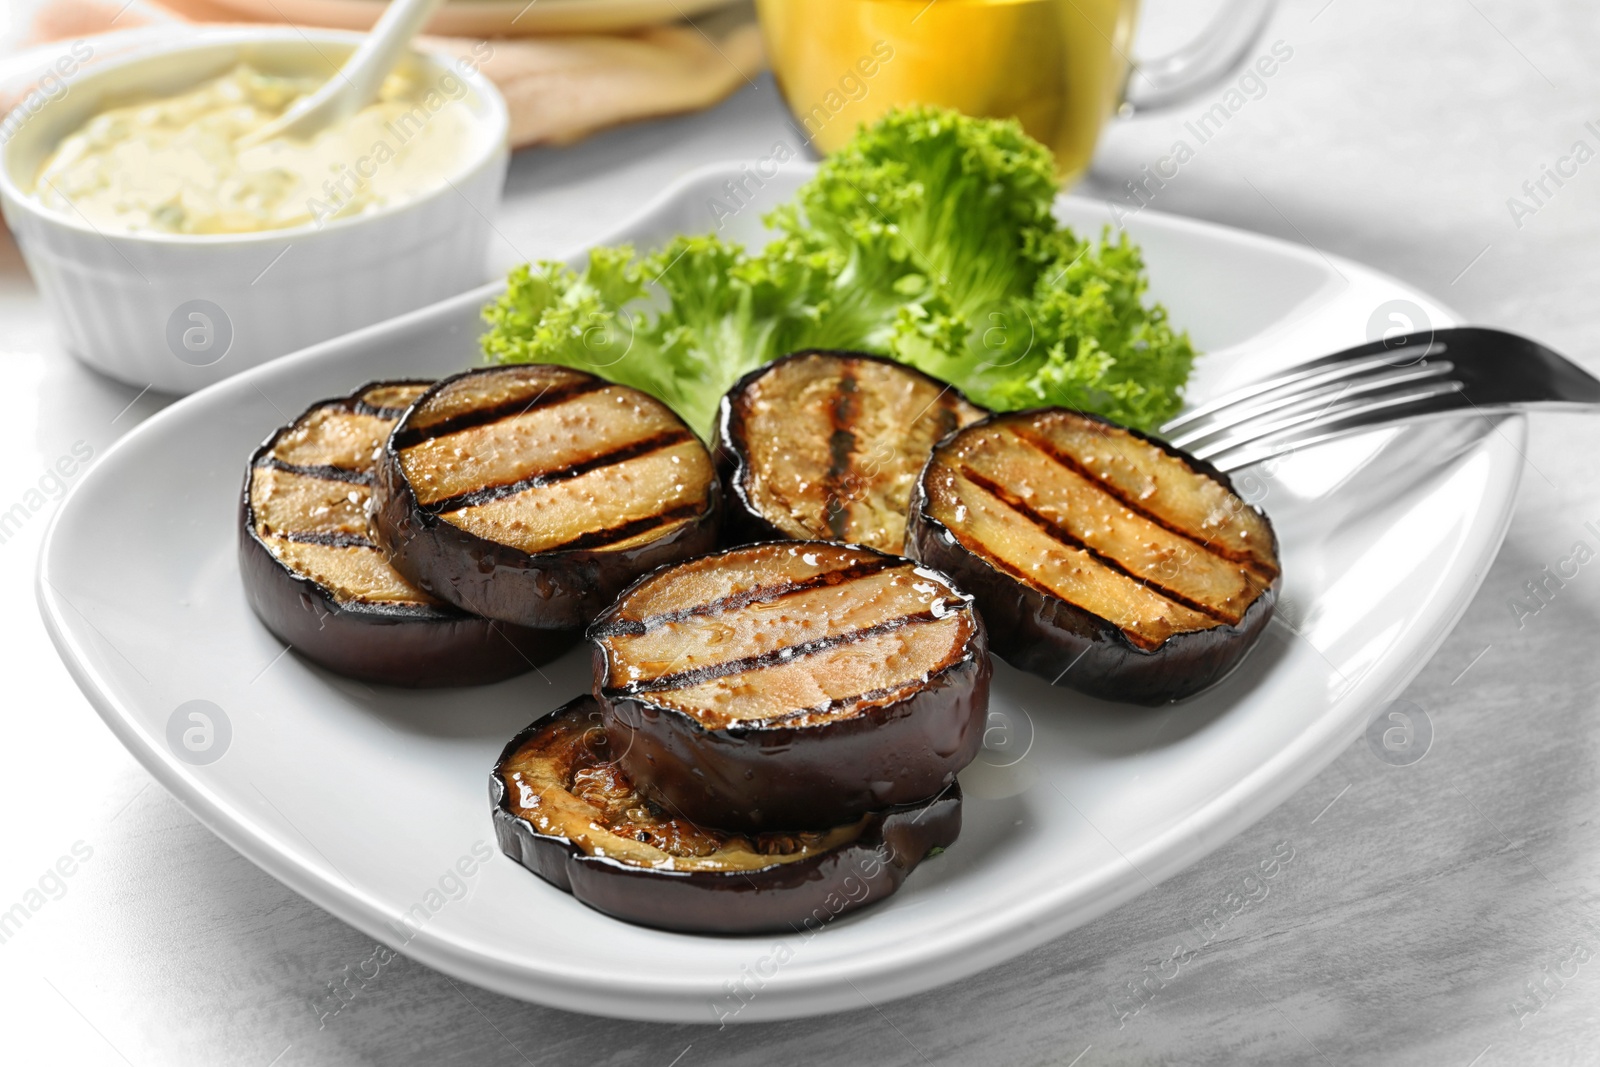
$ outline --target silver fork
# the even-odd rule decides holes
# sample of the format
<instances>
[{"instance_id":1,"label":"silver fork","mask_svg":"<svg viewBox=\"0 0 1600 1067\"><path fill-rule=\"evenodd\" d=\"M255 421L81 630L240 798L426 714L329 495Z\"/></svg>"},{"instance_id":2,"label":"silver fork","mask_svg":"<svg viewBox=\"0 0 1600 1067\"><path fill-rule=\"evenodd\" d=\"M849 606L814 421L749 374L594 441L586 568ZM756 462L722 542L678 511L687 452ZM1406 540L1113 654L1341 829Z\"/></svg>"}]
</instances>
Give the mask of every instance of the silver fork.
<instances>
[{"instance_id":1,"label":"silver fork","mask_svg":"<svg viewBox=\"0 0 1600 1067\"><path fill-rule=\"evenodd\" d=\"M1413 422L1463 413L1492 415L1528 409L1600 411L1600 381L1546 346L1512 333L1478 327L1453 327L1388 338L1304 363L1208 402L1166 423L1160 430L1168 442L1228 472L1313 444L1384 425Z\"/></svg>"}]
</instances>

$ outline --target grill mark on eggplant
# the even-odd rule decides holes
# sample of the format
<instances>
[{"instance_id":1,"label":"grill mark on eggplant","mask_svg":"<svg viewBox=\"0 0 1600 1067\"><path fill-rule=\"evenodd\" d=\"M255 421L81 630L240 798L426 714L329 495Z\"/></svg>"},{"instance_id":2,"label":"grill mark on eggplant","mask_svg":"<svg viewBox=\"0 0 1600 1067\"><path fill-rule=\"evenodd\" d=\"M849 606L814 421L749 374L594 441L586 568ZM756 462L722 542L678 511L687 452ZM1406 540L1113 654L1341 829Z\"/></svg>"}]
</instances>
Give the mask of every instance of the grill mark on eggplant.
<instances>
[{"instance_id":1,"label":"grill mark on eggplant","mask_svg":"<svg viewBox=\"0 0 1600 1067\"><path fill-rule=\"evenodd\" d=\"M831 428L829 443L830 464L825 476L825 520L829 530L838 540L847 537L849 525L848 504L844 498L856 445L853 425L859 413L859 399L857 395L857 382L847 365L841 373L830 404L829 413Z\"/></svg>"},{"instance_id":2,"label":"grill mark on eggplant","mask_svg":"<svg viewBox=\"0 0 1600 1067\"><path fill-rule=\"evenodd\" d=\"M853 425L859 413L859 400L857 394L857 380L848 368L841 372L830 406L831 433L829 440L830 465L825 477L826 521L830 531L836 539L846 539L849 527L848 502L844 499L856 446Z\"/></svg>"},{"instance_id":3,"label":"grill mark on eggplant","mask_svg":"<svg viewBox=\"0 0 1600 1067\"><path fill-rule=\"evenodd\" d=\"M895 617L870 626L824 637L760 654L708 665L614 688L604 688L606 695L626 696L684 688L731 675L785 664L839 647L855 643L909 626L940 621L949 615L936 615L932 610ZM850 698L847 702L858 700L858 696Z\"/></svg>"},{"instance_id":4,"label":"grill mark on eggplant","mask_svg":"<svg viewBox=\"0 0 1600 1067\"><path fill-rule=\"evenodd\" d=\"M1033 580L1029 575L1005 560L983 553L980 558L989 566L1006 574L1016 581L1057 600L1061 599L1057 594ZM1161 647L1162 642L1152 641L1137 629L1133 630L1116 627L1137 649L1146 652L1153 652Z\"/></svg>"},{"instance_id":5,"label":"grill mark on eggplant","mask_svg":"<svg viewBox=\"0 0 1600 1067\"><path fill-rule=\"evenodd\" d=\"M716 615L753 605L769 603L801 592L855 581L894 567L912 567L907 562L890 558L876 558L862 561L851 566L774 586L761 586L687 608L657 614L638 620L621 620L591 629L591 637L637 636L666 625L698 617Z\"/></svg>"},{"instance_id":6,"label":"grill mark on eggplant","mask_svg":"<svg viewBox=\"0 0 1600 1067\"><path fill-rule=\"evenodd\" d=\"M590 393L613 387L613 383L599 379L574 381L560 386L549 386L531 398L522 398L468 411L425 427L411 427L396 436L393 444L396 449L407 449L436 438L487 425L566 401Z\"/></svg>"},{"instance_id":7,"label":"grill mark on eggplant","mask_svg":"<svg viewBox=\"0 0 1600 1067\"><path fill-rule=\"evenodd\" d=\"M540 555L551 553L599 548L631 538L676 521L692 518L703 513L700 504L688 504L639 518L604 530L590 531L570 540L539 550Z\"/></svg>"},{"instance_id":8,"label":"grill mark on eggplant","mask_svg":"<svg viewBox=\"0 0 1600 1067\"><path fill-rule=\"evenodd\" d=\"M295 543L312 544L330 547L376 549L378 546L368 538L361 535L323 532L319 531L265 531L268 538Z\"/></svg>"},{"instance_id":9,"label":"grill mark on eggplant","mask_svg":"<svg viewBox=\"0 0 1600 1067\"><path fill-rule=\"evenodd\" d=\"M905 691L904 683L893 686L881 687L848 697L836 698L819 705L760 720L762 728L780 727L814 717L825 716L846 706L873 702L894 696ZM965 659L958 654L948 658L927 674L929 681L941 677Z\"/></svg>"},{"instance_id":10,"label":"grill mark on eggplant","mask_svg":"<svg viewBox=\"0 0 1600 1067\"><path fill-rule=\"evenodd\" d=\"M407 408L395 407L386 407L373 405L361 399L356 399L352 404L350 410L355 413L392 421L398 421L404 414Z\"/></svg>"},{"instance_id":11,"label":"grill mark on eggplant","mask_svg":"<svg viewBox=\"0 0 1600 1067\"><path fill-rule=\"evenodd\" d=\"M1157 582L1140 576L1130 571L1118 560L1099 551L1033 508L999 484L963 464L957 473L983 489L1013 511L1032 522L1062 544L1083 552L1108 569L1151 590L1172 601L1224 624L1235 625L1240 617L1231 616ZM994 558L985 551L984 558L992 562Z\"/></svg>"},{"instance_id":12,"label":"grill mark on eggplant","mask_svg":"<svg viewBox=\"0 0 1600 1067\"><path fill-rule=\"evenodd\" d=\"M1140 516L1223 560L1244 566L1270 582L1279 572L1251 555L1231 552L1209 540L1203 540L1192 531L1176 525L1151 511L1110 484L1079 462L1074 456L1061 450L1045 439L1017 425L1011 425L1006 428L1017 437L1046 456L1096 485L1100 490ZM1195 477L1207 477L1196 470Z\"/></svg>"},{"instance_id":13,"label":"grill mark on eggplant","mask_svg":"<svg viewBox=\"0 0 1600 1067\"><path fill-rule=\"evenodd\" d=\"M602 468L627 462L691 440L693 436L685 429L664 432L560 469L530 475L513 482L483 487L427 504L417 505L426 513L438 515L488 503L532 489L539 488L583 475Z\"/></svg>"},{"instance_id":14,"label":"grill mark on eggplant","mask_svg":"<svg viewBox=\"0 0 1600 1067\"><path fill-rule=\"evenodd\" d=\"M268 455L256 464L257 469L270 468L283 472L326 481L335 481L349 484L370 485L372 481L372 469L358 471L329 465L305 465L289 463Z\"/></svg>"}]
</instances>

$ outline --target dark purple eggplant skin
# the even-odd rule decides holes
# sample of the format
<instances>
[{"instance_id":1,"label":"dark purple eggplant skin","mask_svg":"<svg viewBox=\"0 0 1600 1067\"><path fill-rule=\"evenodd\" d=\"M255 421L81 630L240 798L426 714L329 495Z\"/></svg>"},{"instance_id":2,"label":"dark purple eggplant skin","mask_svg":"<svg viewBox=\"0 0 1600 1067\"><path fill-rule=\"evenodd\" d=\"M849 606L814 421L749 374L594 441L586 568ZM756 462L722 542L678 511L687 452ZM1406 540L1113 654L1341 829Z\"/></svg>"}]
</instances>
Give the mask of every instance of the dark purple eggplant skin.
<instances>
[{"instance_id":1,"label":"dark purple eggplant skin","mask_svg":"<svg viewBox=\"0 0 1600 1067\"><path fill-rule=\"evenodd\" d=\"M983 618L974 613L975 628L961 657L934 676L915 694L847 719L810 726L709 729L684 712L651 701L648 693L626 695L608 691L603 683L611 674L605 649L592 635L610 619L607 613L591 627L596 699L600 702L608 735L622 739L619 763L641 792L670 811L700 824L745 833L842 825L869 811L919 801L950 786L981 749L987 715L992 668ZM959 592L960 587L941 573L940 578ZM876 550L854 544L854 549L884 555Z\"/></svg>"},{"instance_id":2,"label":"dark purple eggplant skin","mask_svg":"<svg viewBox=\"0 0 1600 1067\"><path fill-rule=\"evenodd\" d=\"M557 658L577 642L579 632L554 633L503 624L450 609L421 606L409 608L338 602L330 590L282 565L256 534L250 495L251 472L287 428L329 401L319 401L290 423L278 429L253 453L247 466L240 504L239 567L248 602L264 625L302 657L340 675L368 682L410 688L452 687L488 684L514 677ZM373 382L353 392L356 396L383 382Z\"/></svg>"},{"instance_id":3,"label":"dark purple eggplant skin","mask_svg":"<svg viewBox=\"0 0 1600 1067\"><path fill-rule=\"evenodd\" d=\"M693 872L646 869L587 854L567 838L545 834L512 813L501 768L545 720L594 701L585 695L535 722L508 743L490 775L489 791L497 842L506 856L598 912L633 924L680 933L707 935L750 935L766 933L809 933L843 914L891 896L930 850L948 848L960 835L962 796L957 782L932 799L871 813L859 839L810 859L748 872Z\"/></svg>"},{"instance_id":4,"label":"dark purple eggplant skin","mask_svg":"<svg viewBox=\"0 0 1600 1067\"><path fill-rule=\"evenodd\" d=\"M408 422L402 418L386 444L376 468L374 526L396 569L421 589L472 614L534 629L565 630L583 627L614 600L620 591L640 576L661 566L710 552L718 543L723 505L719 479L710 480L706 512L673 533L630 550L602 552L577 550L533 554L480 537L422 509L401 467L395 441ZM491 366L442 380L412 406L423 404L441 388L464 376L503 369Z\"/></svg>"},{"instance_id":5,"label":"dark purple eggplant skin","mask_svg":"<svg viewBox=\"0 0 1600 1067\"><path fill-rule=\"evenodd\" d=\"M713 451L713 458L720 477L726 507L722 544L730 547L765 541L793 539L771 523L750 499L748 494L749 458L743 446L743 415L736 402L751 384L785 362L817 355L857 359L885 364L925 379L960 400L982 410L982 406L970 400L961 390L910 365L888 357L850 350L806 349L783 356L746 373L726 392L719 403L716 446Z\"/></svg>"},{"instance_id":6,"label":"dark purple eggplant skin","mask_svg":"<svg viewBox=\"0 0 1600 1067\"><path fill-rule=\"evenodd\" d=\"M1281 585L1281 573L1247 610L1239 623L1173 635L1153 651L1136 647L1118 627L1089 611L1025 585L967 549L944 524L928 515L923 481L920 477L913 489L907 532L907 553L913 559L949 575L960 588L973 596L990 633L991 651L1013 666L1100 699L1154 707L1188 698L1220 682L1244 660L1270 622ZM1148 435L1086 412L1073 412L1150 443L1238 495L1230 478L1212 465ZM993 415L964 429L975 429L1001 419L1025 417L1050 408ZM934 449L945 447L962 431L956 431ZM1274 531L1272 556L1278 558L1278 544Z\"/></svg>"},{"instance_id":7,"label":"dark purple eggplant skin","mask_svg":"<svg viewBox=\"0 0 1600 1067\"><path fill-rule=\"evenodd\" d=\"M488 684L514 677L556 659L578 641L578 631L532 630L458 612L421 607L412 609L338 603L330 592L306 577L294 574L277 561L248 527L241 533L239 561L248 601L266 627L302 657L340 675L368 682L410 688L455 687Z\"/></svg>"}]
</instances>

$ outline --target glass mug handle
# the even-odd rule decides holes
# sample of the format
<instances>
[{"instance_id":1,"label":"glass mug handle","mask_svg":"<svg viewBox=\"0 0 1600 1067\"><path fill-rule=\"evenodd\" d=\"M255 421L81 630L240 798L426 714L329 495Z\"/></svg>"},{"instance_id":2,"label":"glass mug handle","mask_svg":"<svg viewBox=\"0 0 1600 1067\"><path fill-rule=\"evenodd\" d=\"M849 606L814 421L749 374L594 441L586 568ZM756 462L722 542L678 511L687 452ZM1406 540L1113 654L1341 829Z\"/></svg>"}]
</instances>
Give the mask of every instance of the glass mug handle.
<instances>
[{"instance_id":1,"label":"glass mug handle","mask_svg":"<svg viewBox=\"0 0 1600 1067\"><path fill-rule=\"evenodd\" d=\"M1204 31L1187 45L1164 56L1133 60L1124 90L1122 109L1123 114L1148 112L1180 104L1220 82L1234 72L1259 40L1277 5L1277 0L1232 0Z\"/></svg>"}]
</instances>

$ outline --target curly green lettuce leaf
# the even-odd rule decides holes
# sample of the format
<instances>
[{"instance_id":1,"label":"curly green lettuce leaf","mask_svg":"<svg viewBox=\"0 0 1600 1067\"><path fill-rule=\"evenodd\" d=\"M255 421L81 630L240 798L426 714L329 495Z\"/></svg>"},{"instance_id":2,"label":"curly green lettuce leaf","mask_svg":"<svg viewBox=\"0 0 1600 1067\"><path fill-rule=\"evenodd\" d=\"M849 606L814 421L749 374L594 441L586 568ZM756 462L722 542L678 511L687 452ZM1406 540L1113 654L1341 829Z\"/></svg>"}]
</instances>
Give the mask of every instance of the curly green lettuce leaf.
<instances>
[{"instance_id":1,"label":"curly green lettuce leaf","mask_svg":"<svg viewBox=\"0 0 1600 1067\"><path fill-rule=\"evenodd\" d=\"M801 188L794 202L772 213L768 223L791 240L834 252L859 284L893 292L902 304L938 294L958 313L968 313L1000 300L1031 291L1048 256L1048 238L1058 228L1050 209L1059 190L1051 154L1013 121L972 119L942 108L912 107L892 111L872 127L863 128L841 151L824 161L814 179Z\"/></svg>"},{"instance_id":2,"label":"curly green lettuce leaf","mask_svg":"<svg viewBox=\"0 0 1600 1067\"><path fill-rule=\"evenodd\" d=\"M829 311L827 298L835 279L825 258L807 254L750 257L737 245L708 236L680 236L656 253L638 258L631 248L595 249L582 272L551 262L517 268L511 273L506 291L484 312L490 327L482 342L485 354L492 363L550 363L577 368L649 392L663 400L700 433L709 437L720 397L741 375L795 348L817 345L835 329L855 333Z\"/></svg>"},{"instance_id":3,"label":"curly green lettuce leaf","mask_svg":"<svg viewBox=\"0 0 1600 1067\"><path fill-rule=\"evenodd\" d=\"M627 307L647 295L647 278L631 247L593 249L586 269L580 273L561 263L547 261L519 266L510 272L506 291L483 312L490 328L480 342L489 361L501 363L552 363L598 372L614 371L631 344L635 325Z\"/></svg>"},{"instance_id":4,"label":"curly green lettuce leaf","mask_svg":"<svg viewBox=\"0 0 1600 1067\"><path fill-rule=\"evenodd\" d=\"M1164 308L1149 301L1142 257L1126 237L1086 243L1054 219L1051 208L1059 190L1050 153L1012 121L970 118L938 108L914 107L892 112L822 164L815 178L765 219L777 237L756 253L711 236L680 237L655 254L638 258L630 248L596 249L582 272L549 262L512 271L507 291L486 311L485 353L492 362L548 362L573 366L652 392L708 437L720 396L743 374L783 354L808 348L852 349L892 356L960 386L976 401L1001 410L1052 404L1082 408L1149 431L1177 412L1195 354L1186 336L1170 329Z\"/></svg>"},{"instance_id":5,"label":"curly green lettuce leaf","mask_svg":"<svg viewBox=\"0 0 1600 1067\"><path fill-rule=\"evenodd\" d=\"M934 361L948 378L961 382L975 401L1001 411L1055 404L1090 411L1150 432L1178 413L1196 354L1186 334L1172 330L1164 307L1147 301L1148 283L1141 254L1124 233L1113 241L1107 233L1097 244L1075 242L1043 273L1029 297L995 307L969 333L959 353Z\"/></svg>"},{"instance_id":6,"label":"curly green lettuce leaf","mask_svg":"<svg viewBox=\"0 0 1600 1067\"><path fill-rule=\"evenodd\" d=\"M1149 303L1142 257L1125 238L1092 246L1058 223L1051 212L1058 189L1052 156L1014 121L972 119L940 108L914 107L893 112L822 164L816 177L767 219L788 245L830 255L855 306L886 315L841 345L893 356L963 388L974 400L1001 410L1052 404L1083 408L1148 431L1178 411L1195 354L1186 336L1171 331L1163 307Z\"/></svg>"},{"instance_id":7,"label":"curly green lettuce leaf","mask_svg":"<svg viewBox=\"0 0 1600 1067\"><path fill-rule=\"evenodd\" d=\"M743 374L789 351L807 346L807 336L818 322L827 320L826 295L832 279L824 265L807 258L749 257L738 247L712 236L678 237L648 262L666 302L663 309L643 320L633 354L673 371L672 384L656 392L692 426L709 436L720 396Z\"/></svg>"}]
</instances>

